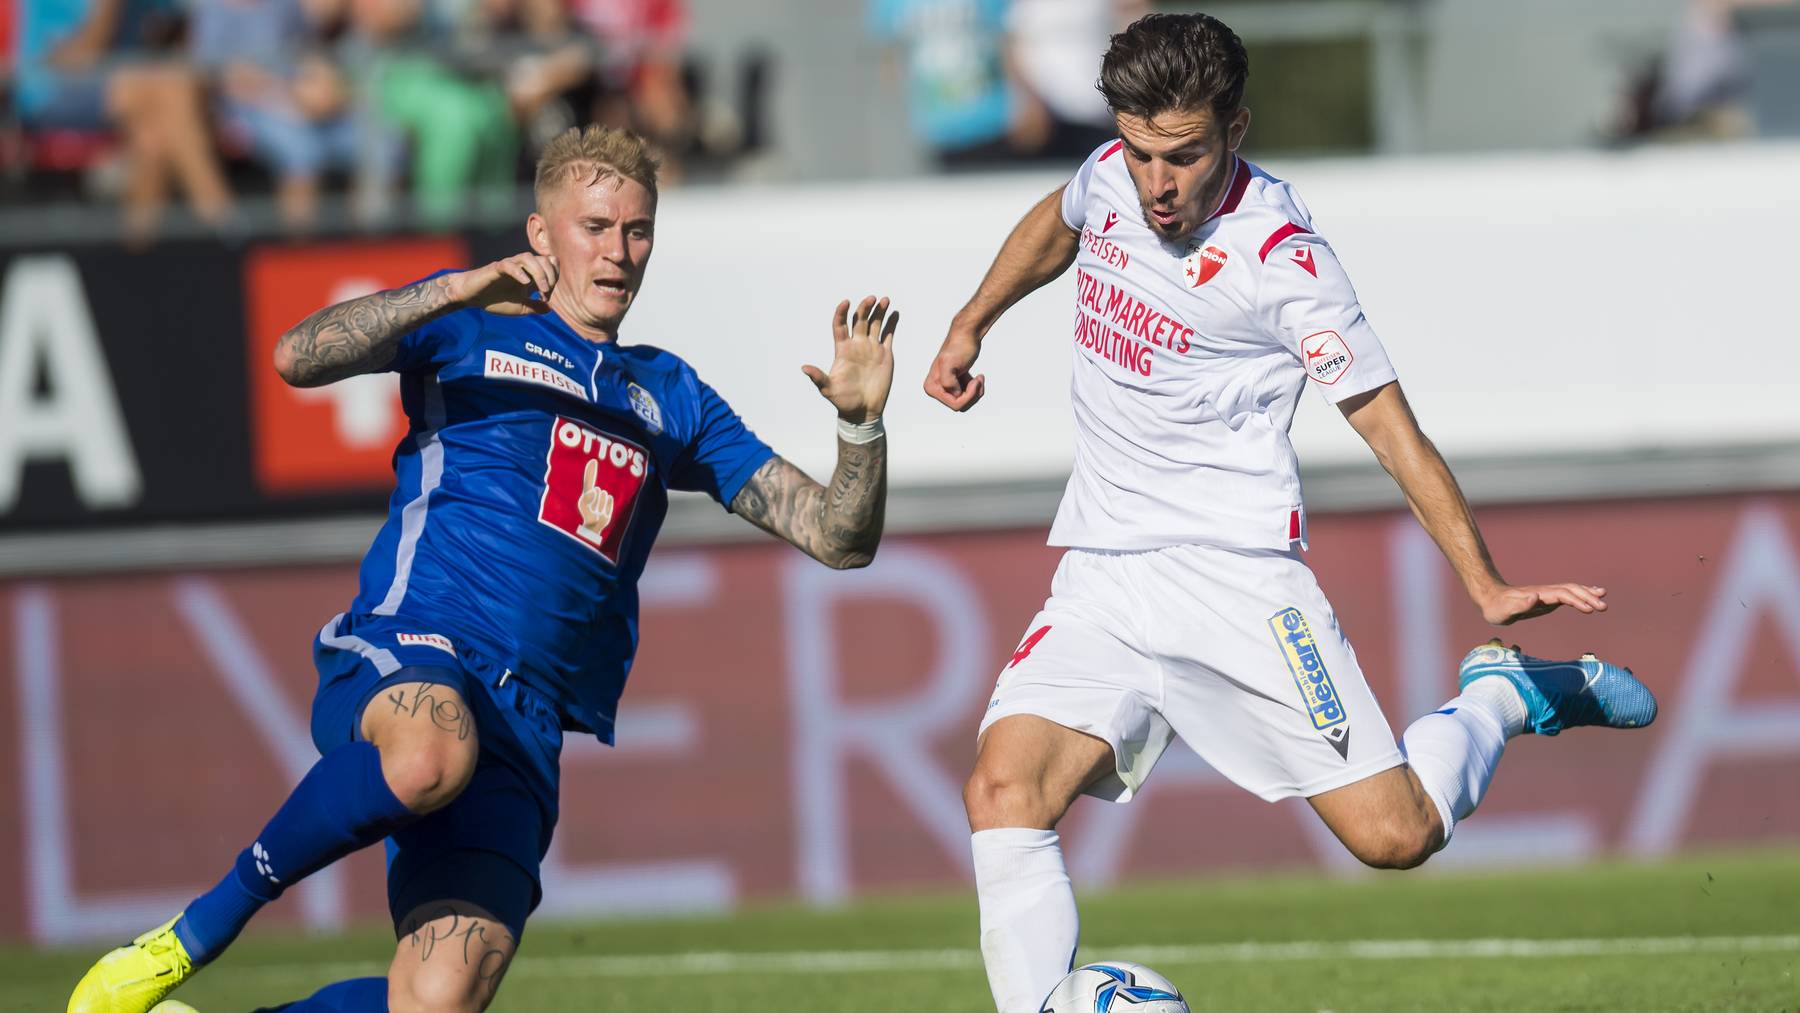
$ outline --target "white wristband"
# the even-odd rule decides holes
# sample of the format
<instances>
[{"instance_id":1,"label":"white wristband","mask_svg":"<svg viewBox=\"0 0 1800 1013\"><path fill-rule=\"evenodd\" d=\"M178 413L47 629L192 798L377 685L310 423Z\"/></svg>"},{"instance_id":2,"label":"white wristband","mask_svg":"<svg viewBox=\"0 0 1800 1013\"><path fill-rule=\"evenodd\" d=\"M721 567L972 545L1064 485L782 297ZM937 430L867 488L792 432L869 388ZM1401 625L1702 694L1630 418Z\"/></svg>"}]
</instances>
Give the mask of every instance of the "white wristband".
<instances>
[{"instance_id":1,"label":"white wristband","mask_svg":"<svg viewBox=\"0 0 1800 1013\"><path fill-rule=\"evenodd\" d=\"M879 416L862 423L852 423L839 418L838 423L839 438L846 442L859 445L869 443L884 436L885 431L881 418Z\"/></svg>"}]
</instances>

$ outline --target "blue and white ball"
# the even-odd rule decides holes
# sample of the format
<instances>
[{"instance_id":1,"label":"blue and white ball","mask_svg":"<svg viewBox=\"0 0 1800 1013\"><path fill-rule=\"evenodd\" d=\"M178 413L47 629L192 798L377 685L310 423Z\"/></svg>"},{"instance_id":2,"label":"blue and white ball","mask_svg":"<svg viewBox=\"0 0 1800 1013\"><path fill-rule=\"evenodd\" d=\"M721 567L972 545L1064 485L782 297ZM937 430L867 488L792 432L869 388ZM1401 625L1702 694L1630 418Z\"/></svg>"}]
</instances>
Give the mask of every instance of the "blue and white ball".
<instances>
[{"instance_id":1,"label":"blue and white ball","mask_svg":"<svg viewBox=\"0 0 1800 1013\"><path fill-rule=\"evenodd\" d=\"M1159 973L1143 965L1120 961L1107 961L1085 965L1072 971L1054 988L1041 1007L1039 1013L1190 1013L1189 1006L1173 983Z\"/></svg>"}]
</instances>

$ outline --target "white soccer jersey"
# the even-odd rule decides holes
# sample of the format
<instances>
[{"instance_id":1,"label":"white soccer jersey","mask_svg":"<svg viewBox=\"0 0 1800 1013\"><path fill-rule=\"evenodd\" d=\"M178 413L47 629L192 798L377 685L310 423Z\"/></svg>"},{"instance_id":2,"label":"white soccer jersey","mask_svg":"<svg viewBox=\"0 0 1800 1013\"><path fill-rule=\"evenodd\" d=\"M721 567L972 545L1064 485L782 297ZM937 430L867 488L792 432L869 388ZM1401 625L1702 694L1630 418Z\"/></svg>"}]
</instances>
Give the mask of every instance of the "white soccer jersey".
<instances>
[{"instance_id":1,"label":"white soccer jersey","mask_svg":"<svg viewBox=\"0 0 1800 1013\"><path fill-rule=\"evenodd\" d=\"M1291 186L1239 158L1218 210L1182 245L1168 246L1145 224L1119 141L1096 149L1062 193L1062 217L1080 235L1072 390L1076 438L1073 470L1050 535L1050 545L1136 550L1191 543L1255 549L1284 549L1303 538L1304 518L1296 458L1288 433L1302 388L1311 382L1333 403L1392 381L1397 377L1330 245L1312 231L1310 214Z\"/></svg>"}]
</instances>

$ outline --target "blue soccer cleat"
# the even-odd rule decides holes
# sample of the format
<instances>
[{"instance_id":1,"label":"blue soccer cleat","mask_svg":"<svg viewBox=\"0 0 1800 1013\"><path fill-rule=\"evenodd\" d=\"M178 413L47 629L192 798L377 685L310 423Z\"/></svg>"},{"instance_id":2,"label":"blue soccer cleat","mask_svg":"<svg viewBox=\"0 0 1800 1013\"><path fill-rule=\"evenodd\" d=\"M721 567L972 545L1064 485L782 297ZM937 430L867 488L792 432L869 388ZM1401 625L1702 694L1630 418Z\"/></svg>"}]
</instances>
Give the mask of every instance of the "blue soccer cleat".
<instances>
[{"instance_id":1,"label":"blue soccer cleat","mask_svg":"<svg viewBox=\"0 0 1800 1013\"><path fill-rule=\"evenodd\" d=\"M1657 703L1651 691L1634 677L1630 669L1606 662L1589 653L1574 661L1553 661L1532 657L1495 639L1468 652L1459 669L1459 690L1479 679L1492 676L1505 677L1522 697L1526 708L1525 731L1550 737L1569 727L1592 726L1634 728L1650 725L1657 715Z\"/></svg>"}]
</instances>

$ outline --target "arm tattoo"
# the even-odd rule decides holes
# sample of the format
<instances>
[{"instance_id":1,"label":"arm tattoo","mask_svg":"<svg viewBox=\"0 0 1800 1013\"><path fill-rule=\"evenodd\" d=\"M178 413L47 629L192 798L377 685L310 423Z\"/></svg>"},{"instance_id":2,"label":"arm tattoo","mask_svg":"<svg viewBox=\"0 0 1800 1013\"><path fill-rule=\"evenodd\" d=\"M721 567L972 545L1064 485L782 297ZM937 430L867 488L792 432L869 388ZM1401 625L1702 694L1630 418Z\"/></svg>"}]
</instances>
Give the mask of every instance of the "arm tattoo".
<instances>
[{"instance_id":1,"label":"arm tattoo","mask_svg":"<svg viewBox=\"0 0 1800 1013\"><path fill-rule=\"evenodd\" d=\"M347 300L316 312L283 334L275 350L277 369L289 384L301 387L319 386L378 369L393 361L399 337L457 308L449 299L449 275L442 275L404 287Z\"/></svg>"},{"instance_id":2,"label":"arm tattoo","mask_svg":"<svg viewBox=\"0 0 1800 1013\"><path fill-rule=\"evenodd\" d=\"M886 487L886 437L862 445L838 440L838 464L828 487L821 486L779 455L763 465L733 500L732 509L761 528L784 539L829 566L840 569L866 566L873 558L883 529Z\"/></svg>"}]
</instances>

